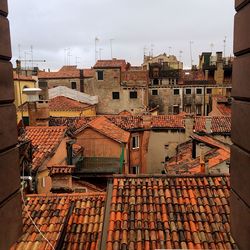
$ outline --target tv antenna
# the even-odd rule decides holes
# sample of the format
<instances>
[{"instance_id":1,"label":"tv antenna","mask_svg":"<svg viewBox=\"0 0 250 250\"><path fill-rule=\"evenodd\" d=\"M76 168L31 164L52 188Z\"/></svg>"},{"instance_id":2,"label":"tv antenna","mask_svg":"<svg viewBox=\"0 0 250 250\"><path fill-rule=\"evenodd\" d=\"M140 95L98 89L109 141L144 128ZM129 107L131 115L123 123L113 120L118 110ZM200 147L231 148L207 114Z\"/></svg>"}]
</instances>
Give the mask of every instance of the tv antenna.
<instances>
[{"instance_id":1,"label":"tv antenna","mask_svg":"<svg viewBox=\"0 0 250 250\"><path fill-rule=\"evenodd\" d=\"M195 42L191 41L190 42L189 46L190 44L190 54L191 66L191 70L193 65L193 61L192 48L192 44Z\"/></svg>"},{"instance_id":2,"label":"tv antenna","mask_svg":"<svg viewBox=\"0 0 250 250\"><path fill-rule=\"evenodd\" d=\"M223 41L224 47L224 58L226 55L226 48L227 36L225 36Z\"/></svg>"},{"instance_id":3,"label":"tv antenna","mask_svg":"<svg viewBox=\"0 0 250 250\"><path fill-rule=\"evenodd\" d=\"M113 52L112 47L112 43L114 40L112 37L110 40L110 47L111 57L111 61L113 58Z\"/></svg>"}]
</instances>

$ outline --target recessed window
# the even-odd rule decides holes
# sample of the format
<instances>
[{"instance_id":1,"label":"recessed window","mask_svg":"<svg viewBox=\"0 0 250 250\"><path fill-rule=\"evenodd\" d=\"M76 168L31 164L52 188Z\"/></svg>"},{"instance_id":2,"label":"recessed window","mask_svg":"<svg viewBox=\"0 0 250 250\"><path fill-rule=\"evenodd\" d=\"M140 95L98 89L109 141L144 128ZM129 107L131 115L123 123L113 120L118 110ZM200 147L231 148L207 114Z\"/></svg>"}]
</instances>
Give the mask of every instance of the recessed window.
<instances>
[{"instance_id":1,"label":"recessed window","mask_svg":"<svg viewBox=\"0 0 250 250\"><path fill-rule=\"evenodd\" d=\"M71 82L71 87L72 89L76 89L77 87L76 86L76 82Z\"/></svg>"},{"instance_id":2,"label":"recessed window","mask_svg":"<svg viewBox=\"0 0 250 250\"><path fill-rule=\"evenodd\" d=\"M211 94L212 93L212 89L211 88L207 88L206 91L207 94Z\"/></svg>"},{"instance_id":3,"label":"recessed window","mask_svg":"<svg viewBox=\"0 0 250 250\"><path fill-rule=\"evenodd\" d=\"M132 138L132 143L131 141L132 145L132 149L136 149L139 148L139 135L133 135Z\"/></svg>"},{"instance_id":4,"label":"recessed window","mask_svg":"<svg viewBox=\"0 0 250 250\"><path fill-rule=\"evenodd\" d=\"M176 114L174 115L179 114L179 105L173 105L173 114Z\"/></svg>"},{"instance_id":5,"label":"recessed window","mask_svg":"<svg viewBox=\"0 0 250 250\"><path fill-rule=\"evenodd\" d=\"M191 105L186 105L185 108L185 112L187 113L191 113Z\"/></svg>"},{"instance_id":6,"label":"recessed window","mask_svg":"<svg viewBox=\"0 0 250 250\"><path fill-rule=\"evenodd\" d=\"M117 92L112 92L112 98L115 99L120 99L120 95L119 94L121 93Z\"/></svg>"},{"instance_id":7,"label":"recessed window","mask_svg":"<svg viewBox=\"0 0 250 250\"><path fill-rule=\"evenodd\" d=\"M175 89L174 90L173 89L174 95L179 95L180 94L180 90L179 89Z\"/></svg>"},{"instance_id":8,"label":"recessed window","mask_svg":"<svg viewBox=\"0 0 250 250\"><path fill-rule=\"evenodd\" d=\"M130 91L130 99L136 99L137 97L137 91Z\"/></svg>"},{"instance_id":9,"label":"recessed window","mask_svg":"<svg viewBox=\"0 0 250 250\"><path fill-rule=\"evenodd\" d=\"M197 106L196 104L196 115L199 116L202 114L202 105L198 104Z\"/></svg>"},{"instance_id":10,"label":"recessed window","mask_svg":"<svg viewBox=\"0 0 250 250\"><path fill-rule=\"evenodd\" d=\"M158 90L152 90L152 95L158 95Z\"/></svg>"},{"instance_id":11,"label":"recessed window","mask_svg":"<svg viewBox=\"0 0 250 250\"><path fill-rule=\"evenodd\" d=\"M97 80L103 80L104 78L104 72L102 71L97 71Z\"/></svg>"},{"instance_id":12,"label":"recessed window","mask_svg":"<svg viewBox=\"0 0 250 250\"><path fill-rule=\"evenodd\" d=\"M153 85L159 85L159 79L153 79Z\"/></svg>"},{"instance_id":13,"label":"recessed window","mask_svg":"<svg viewBox=\"0 0 250 250\"><path fill-rule=\"evenodd\" d=\"M191 95L191 89L190 88L188 89L185 90L186 95Z\"/></svg>"},{"instance_id":14,"label":"recessed window","mask_svg":"<svg viewBox=\"0 0 250 250\"><path fill-rule=\"evenodd\" d=\"M197 88L196 91L197 96L198 95L202 94L202 88Z\"/></svg>"},{"instance_id":15,"label":"recessed window","mask_svg":"<svg viewBox=\"0 0 250 250\"><path fill-rule=\"evenodd\" d=\"M133 166L132 169L132 174L139 174L139 166Z\"/></svg>"}]
</instances>

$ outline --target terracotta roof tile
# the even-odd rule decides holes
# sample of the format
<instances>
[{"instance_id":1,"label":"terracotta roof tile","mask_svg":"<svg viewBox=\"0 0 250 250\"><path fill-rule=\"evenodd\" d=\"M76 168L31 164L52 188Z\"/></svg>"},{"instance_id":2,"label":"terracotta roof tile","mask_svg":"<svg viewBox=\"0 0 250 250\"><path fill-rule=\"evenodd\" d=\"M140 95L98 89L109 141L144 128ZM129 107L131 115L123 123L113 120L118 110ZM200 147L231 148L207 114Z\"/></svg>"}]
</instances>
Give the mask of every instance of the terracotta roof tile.
<instances>
[{"instance_id":1,"label":"terracotta roof tile","mask_svg":"<svg viewBox=\"0 0 250 250\"><path fill-rule=\"evenodd\" d=\"M27 126L26 129L25 133L23 136L28 139L31 140L34 150L33 154L32 169L35 170L42 165L43 162L52 154L64 137L67 129L67 127L63 126L56 126L52 127L46 126L41 126L31 127Z\"/></svg>"},{"instance_id":2,"label":"terracotta roof tile","mask_svg":"<svg viewBox=\"0 0 250 250\"><path fill-rule=\"evenodd\" d=\"M225 197L228 205L229 193L230 186L229 183L229 177L225 176L214 177L210 176L190 177L179 177L175 176L157 177L141 177L135 178L128 176L124 176L114 178L111 207L116 204L115 210L111 212L108 230L107 248L112 249L144 249L167 248L203 249L214 248L236 248L235 243L230 233L229 226L229 210L227 205L215 205L214 200L222 198L217 195L218 192ZM119 217L122 225L130 225L126 229L120 228L115 228L114 223L120 211L117 210L118 200L121 200L124 210L126 206L126 216ZM223 222L222 213L219 208L223 208L226 215ZM207 205L202 209L203 206L198 206L199 200ZM204 189L207 193L203 197L199 191ZM134 204L146 208L136 210ZM134 203L134 199L142 196L141 200ZM181 199L186 201L186 206L182 205ZM208 198L212 200L208 203L204 201ZM211 218L216 218L216 221L210 222ZM121 189L123 192L116 192ZM177 201L177 194L180 199ZM161 197L160 201L157 197ZM145 225L149 223L149 227Z\"/></svg>"},{"instance_id":3,"label":"terracotta roof tile","mask_svg":"<svg viewBox=\"0 0 250 250\"><path fill-rule=\"evenodd\" d=\"M212 133L231 133L231 117L229 116L213 116L208 118L212 119L211 120L211 127ZM196 117L195 120L195 132L205 132L206 130L205 123L207 118L205 117Z\"/></svg>"},{"instance_id":4,"label":"terracotta roof tile","mask_svg":"<svg viewBox=\"0 0 250 250\"><path fill-rule=\"evenodd\" d=\"M72 78L80 78L80 70L76 68L78 67L76 66L63 66L59 71L55 72L49 72L39 71L38 74L38 78L41 79L49 79Z\"/></svg>"},{"instance_id":5,"label":"terracotta roof tile","mask_svg":"<svg viewBox=\"0 0 250 250\"><path fill-rule=\"evenodd\" d=\"M18 75L14 70L13 73L13 79L16 80L27 81L31 81L36 82L36 80L31 77L33 76L28 76L20 74L19 73L19 77Z\"/></svg>"},{"instance_id":6,"label":"terracotta roof tile","mask_svg":"<svg viewBox=\"0 0 250 250\"><path fill-rule=\"evenodd\" d=\"M120 128L113 123L105 117L103 116L99 117L97 117L97 118L89 122L86 126L81 128L75 132L76 134L80 132L86 127L90 127L107 136L117 141L127 143L129 139L130 135L128 132Z\"/></svg>"},{"instance_id":7,"label":"terracotta roof tile","mask_svg":"<svg viewBox=\"0 0 250 250\"><path fill-rule=\"evenodd\" d=\"M105 193L91 193L89 194L66 194L60 195L56 194L47 196L43 195L28 195L26 198L26 209L23 209L23 234L19 239L16 244L13 245L11 249L37 249L41 250L46 249L51 249L50 245L45 240L37 231L28 216L28 212L46 238L48 239L54 248L56 247L64 229L66 230L65 238L64 236L62 249L98 249L103 221L105 197ZM70 216L67 222L67 214ZM94 221L90 219L94 217Z\"/></svg>"},{"instance_id":8,"label":"terracotta roof tile","mask_svg":"<svg viewBox=\"0 0 250 250\"><path fill-rule=\"evenodd\" d=\"M99 68L121 68L121 71L125 71L126 69L126 61L122 59L115 59L111 60L98 60L94 66L94 68L98 69Z\"/></svg>"},{"instance_id":9,"label":"terracotta roof tile","mask_svg":"<svg viewBox=\"0 0 250 250\"><path fill-rule=\"evenodd\" d=\"M169 128L184 129L185 127L183 116L175 115L159 115L157 116L152 116L152 127L155 128Z\"/></svg>"}]
</instances>

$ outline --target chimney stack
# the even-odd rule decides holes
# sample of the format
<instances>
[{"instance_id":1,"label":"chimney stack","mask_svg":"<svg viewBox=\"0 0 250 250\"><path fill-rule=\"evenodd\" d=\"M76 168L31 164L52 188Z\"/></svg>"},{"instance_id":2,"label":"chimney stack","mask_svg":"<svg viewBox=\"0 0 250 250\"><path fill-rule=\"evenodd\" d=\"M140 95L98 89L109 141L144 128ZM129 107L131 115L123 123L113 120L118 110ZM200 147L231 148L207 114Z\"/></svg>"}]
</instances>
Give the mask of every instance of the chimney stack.
<instances>
[{"instance_id":1,"label":"chimney stack","mask_svg":"<svg viewBox=\"0 0 250 250\"><path fill-rule=\"evenodd\" d=\"M142 116L143 122L143 126L146 130L147 129L151 128L151 119L152 119L151 115L144 115Z\"/></svg>"},{"instance_id":2,"label":"chimney stack","mask_svg":"<svg viewBox=\"0 0 250 250\"><path fill-rule=\"evenodd\" d=\"M51 192L54 193L71 193L73 192L72 177L72 173L75 167L74 165L55 165L51 166L48 166L49 172L49 176L51 177L52 183Z\"/></svg>"},{"instance_id":3,"label":"chimney stack","mask_svg":"<svg viewBox=\"0 0 250 250\"><path fill-rule=\"evenodd\" d=\"M211 134L212 132L212 117L211 116L207 116L206 118L205 116L205 130L207 134Z\"/></svg>"}]
</instances>

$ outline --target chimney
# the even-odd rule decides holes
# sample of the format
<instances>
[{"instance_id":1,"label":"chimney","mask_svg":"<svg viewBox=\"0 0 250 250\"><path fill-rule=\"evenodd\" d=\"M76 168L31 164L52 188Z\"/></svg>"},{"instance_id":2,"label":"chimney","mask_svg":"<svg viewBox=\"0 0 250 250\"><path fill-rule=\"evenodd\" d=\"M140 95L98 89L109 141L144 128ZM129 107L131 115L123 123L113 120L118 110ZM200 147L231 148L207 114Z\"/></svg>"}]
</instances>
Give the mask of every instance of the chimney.
<instances>
[{"instance_id":1,"label":"chimney","mask_svg":"<svg viewBox=\"0 0 250 250\"><path fill-rule=\"evenodd\" d=\"M186 115L185 118L185 130L186 138L188 139L190 136L191 135L193 134L194 128L194 124L195 120L193 115Z\"/></svg>"},{"instance_id":2,"label":"chimney","mask_svg":"<svg viewBox=\"0 0 250 250\"><path fill-rule=\"evenodd\" d=\"M207 116L206 118L205 116L205 130L207 134L211 134L212 132L212 117L211 116Z\"/></svg>"},{"instance_id":3,"label":"chimney","mask_svg":"<svg viewBox=\"0 0 250 250\"><path fill-rule=\"evenodd\" d=\"M151 119L152 119L151 115L144 115L142 116L143 122L143 127L146 129L150 129L151 127Z\"/></svg>"},{"instance_id":4,"label":"chimney","mask_svg":"<svg viewBox=\"0 0 250 250\"><path fill-rule=\"evenodd\" d=\"M73 192L72 177L72 173L75 167L74 165L54 165L52 166L48 166L49 171L49 175L51 178L52 182L52 186L50 191L53 193L71 193Z\"/></svg>"}]
</instances>

